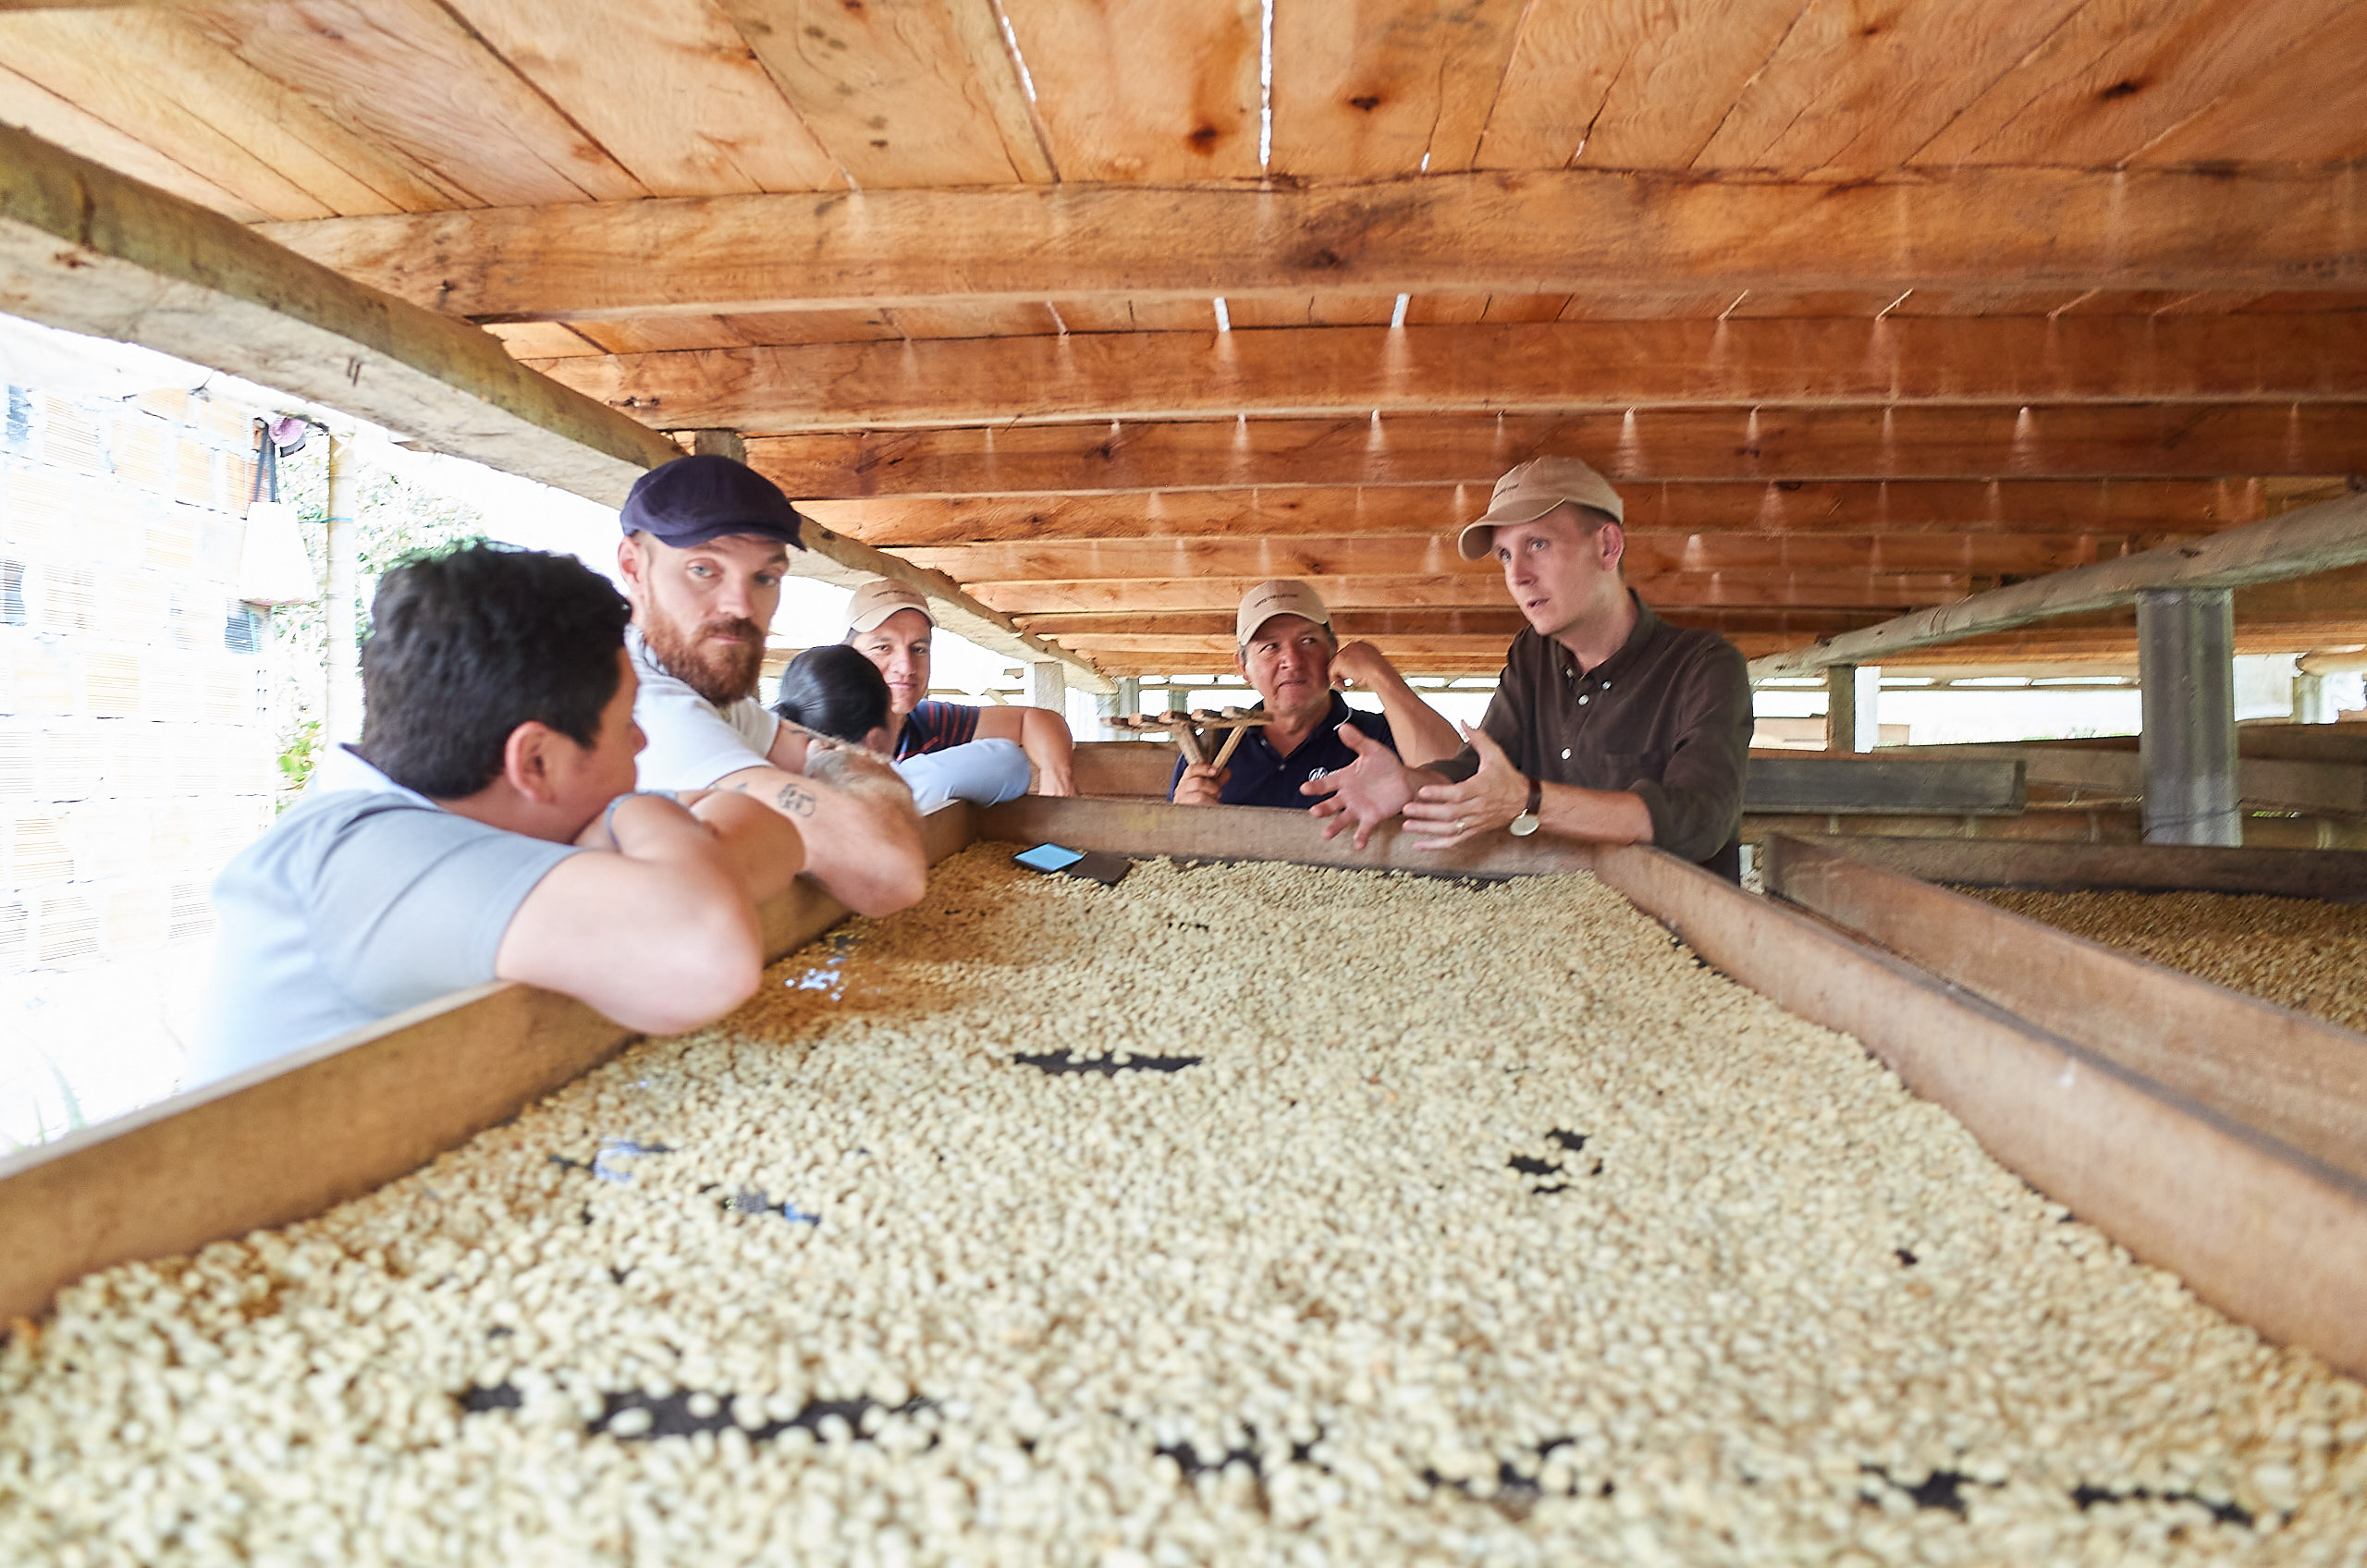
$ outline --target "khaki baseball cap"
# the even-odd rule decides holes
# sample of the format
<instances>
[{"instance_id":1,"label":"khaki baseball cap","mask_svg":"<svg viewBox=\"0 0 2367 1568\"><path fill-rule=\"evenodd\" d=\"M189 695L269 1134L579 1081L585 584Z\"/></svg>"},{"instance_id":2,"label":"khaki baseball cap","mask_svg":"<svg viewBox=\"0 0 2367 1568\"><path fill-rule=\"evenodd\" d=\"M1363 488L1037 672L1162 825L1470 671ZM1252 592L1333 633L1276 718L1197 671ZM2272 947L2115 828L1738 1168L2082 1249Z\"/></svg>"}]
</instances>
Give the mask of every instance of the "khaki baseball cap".
<instances>
[{"instance_id":1,"label":"khaki baseball cap","mask_svg":"<svg viewBox=\"0 0 2367 1568\"><path fill-rule=\"evenodd\" d=\"M926 596L895 580L880 579L868 582L854 592L849 606L849 631L859 633L871 631L895 614L907 609L917 611L929 620L932 627L937 624Z\"/></svg>"},{"instance_id":2,"label":"khaki baseball cap","mask_svg":"<svg viewBox=\"0 0 2367 1568\"><path fill-rule=\"evenodd\" d=\"M1489 511L1461 531L1457 541L1459 556L1471 561L1485 557L1492 547L1492 536L1495 527L1532 521L1568 501L1605 512L1615 521L1624 521L1624 506L1615 489L1592 466L1576 458L1548 456L1531 459L1505 472L1495 484Z\"/></svg>"},{"instance_id":3,"label":"khaki baseball cap","mask_svg":"<svg viewBox=\"0 0 2367 1568\"><path fill-rule=\"evenodd\" d=\"M1236 645L1245 647L1265 622L1274 617L1286 614L1300 616L1319 625L1330 627L1331 616L1318 596L1306 583L1294 580L1269 580L1251 588L1241 600L1236 619Z\"/></svg>"}]
</instances>

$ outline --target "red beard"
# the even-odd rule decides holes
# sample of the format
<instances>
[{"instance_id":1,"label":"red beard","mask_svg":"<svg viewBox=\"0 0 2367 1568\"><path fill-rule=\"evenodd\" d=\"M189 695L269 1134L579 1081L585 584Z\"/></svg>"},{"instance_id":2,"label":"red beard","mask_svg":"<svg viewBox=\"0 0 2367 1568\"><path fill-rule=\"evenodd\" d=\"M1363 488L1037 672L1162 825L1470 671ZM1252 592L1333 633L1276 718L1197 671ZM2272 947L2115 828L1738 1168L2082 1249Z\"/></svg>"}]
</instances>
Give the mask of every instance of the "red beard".
<instances>
[{"instance_id":1,"label":"red beard","mask_svg":"<svg viewBox=\"0 0 2367 1568\"><path fill-rule=\"evenodd\" d=\"M752 621L739 618L705 622L686 637L671 623L653 615L642 632L650 651L661 667L686 683L703 698L719 707L755 695L764 656L764 631ZM710 644L704 640L711 635L732 633L744 640L733 644Z\"/></svg>"}]
</instances>

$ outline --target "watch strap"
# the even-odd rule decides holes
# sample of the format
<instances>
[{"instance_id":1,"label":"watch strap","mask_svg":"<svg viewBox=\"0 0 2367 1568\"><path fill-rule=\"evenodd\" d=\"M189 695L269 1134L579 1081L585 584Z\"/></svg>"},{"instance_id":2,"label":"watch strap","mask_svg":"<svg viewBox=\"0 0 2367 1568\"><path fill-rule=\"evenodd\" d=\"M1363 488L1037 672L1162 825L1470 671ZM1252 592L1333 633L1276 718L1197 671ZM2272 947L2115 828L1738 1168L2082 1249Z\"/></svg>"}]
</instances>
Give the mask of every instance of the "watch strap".
<instances>
[{"instance_id":1,"label":"watch strap","mask_svg":"<svg viewBox=\"0 0 2367 1568\"><path fill-rule=\"evenodd\" d=\"M1542 778L1530 778L1528 792L1523 815L1536 817L1539 813L1542 796Z\"/></svg>"}]
</instances>

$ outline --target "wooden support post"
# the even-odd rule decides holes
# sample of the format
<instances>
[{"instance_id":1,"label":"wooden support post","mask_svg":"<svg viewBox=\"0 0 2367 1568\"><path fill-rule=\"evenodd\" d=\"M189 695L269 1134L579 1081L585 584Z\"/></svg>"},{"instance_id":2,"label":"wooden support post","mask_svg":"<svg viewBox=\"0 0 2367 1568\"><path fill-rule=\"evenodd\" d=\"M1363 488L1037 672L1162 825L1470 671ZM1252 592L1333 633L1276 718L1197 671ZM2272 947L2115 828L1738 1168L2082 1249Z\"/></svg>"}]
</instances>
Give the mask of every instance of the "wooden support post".
<instances>
[{"instance_id":1,"label":"wooden support post","mask_svg":"<svg viewBox=\"0 0 2367 1568\"><path fill-rule=\"evenodd\" d=\"M700 429L691 433L693 439L692 454L721 456L743 464L747 461L746 443L738 431L728 429Z\"/></svg>"},{"instance_id":2,"label":"wooden support post","mask_svg":"<svg viewBox=\"0 0 2367 1568\"><path fill-rule=\"evenodd\" d=\"M323 739L332 744L359 741L362 727L362 691L359 669L360 577L359 524L354 515L357 486L352 471L354 454L351 439L331 434L327 439L326 529L328 580L325 606L327 637Z\"/></svg>"},{"instance_id":3,"label":"wooden support post","mask_svg":"<svg viewBox=\"0 0 2367 1568\"><path fill-rule=\"evenodd\" d=\"M1880 668L1875 666L1835 665L1825 668L1828 695L1825 750L1837 753L1862 753L1874 750L1880 741L1878 718Z\"/></svg>"},{"instance_id":4,"label":"wooden support post","mask_svg":"<svg viewBox=\"0 0 2367 1568\"><path fill-rule=\"evenodd\" d=\"M2226 588L2147 591L2137 595L2142 709L2140 741L2145 842L2154 844L2240 845L2236 731L2234 719L2232 594Z\"/></svg>"}]
</instances>

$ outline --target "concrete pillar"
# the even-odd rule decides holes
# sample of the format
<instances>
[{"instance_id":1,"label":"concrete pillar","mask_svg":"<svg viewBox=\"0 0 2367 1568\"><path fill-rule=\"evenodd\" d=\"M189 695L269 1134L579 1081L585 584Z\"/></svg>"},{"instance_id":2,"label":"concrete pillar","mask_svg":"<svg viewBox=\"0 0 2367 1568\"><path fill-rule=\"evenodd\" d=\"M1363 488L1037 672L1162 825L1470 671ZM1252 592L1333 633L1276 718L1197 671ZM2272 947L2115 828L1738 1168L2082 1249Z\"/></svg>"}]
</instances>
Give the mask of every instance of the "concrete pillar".
<instances>
[{"instance_id":1,"label":"concrete pillar","mask_svg":"<svg viewBox=\"0 0 2367 1568\"><path fill-rule=\"evenodd\" d=\"M2295 723L2320 724L2336 722L2336 705L2326 676L2304 671L2293 677L2291 719Z\"/></svg>"},{"instance_id":2,"label":"concrete pillar","mask_svg":"<svg viewBox=\"0 0 2367 1568\"><path fill-rule=\"evenodd\" d=\"M1097 711L1104 719L1099 739L1109 741L1125 738L1130 732L1120 731L1106 721L1113 717L1131 716L1140 712L1140 680L1138 677L1119 677L1114 680L1115 691L1112 694L1096 697Z\"/></svg>"},{"instance_id":3,"label":"concrete pillar","mask_svg":"<svg viewBox=\"0 0 2367 1568\"><path fill-rule=\"evenodd\" d=\"M328 583L325 606L327 637L324 735L329 743L358 741L362 730L362 694L359 666L359 638L360 529L353 514L360 486L351 439L327 435L326 536Z\"/></svg>"},{"instance_id":4,"label":"concrete pillar","mask_svg":"<svg viewBox=\"0 0 2367 1568\"><path fill-rule=\"evenodd\" d=\"M1029 701L1033 704L1066 717L1067 686L1065 667L1055 661L1031 662Z\"/></svg>"},{"instance_id":5,"label":"concrete pillar","mask_svg":"<svg viewBox=\"0 0 2367 1568\"><path fill-rule=\"evenodd\" d=\"M1835 665L1825 668L1828 696L1826 750L1830 752L1861 753L1873 751L1879 742L1879 698L1880 667Z\"/></svg>"},{"instance_id":6,"label":"concrete pillar","mask_svg":"<svg viewBox=\"0 0 2367 1568\"><path fill-rule=\"evenodd\" d=\"M2234 707L2232 597L2227 589L2152 590L2138 594L2138 608L2142 714L2140 735L2144 838L2147 843L2233 846L2241 844Z\"/></svg>"}]
</instances>

